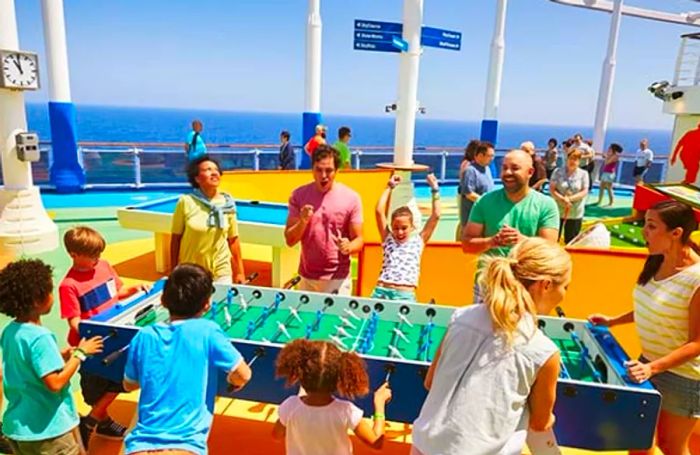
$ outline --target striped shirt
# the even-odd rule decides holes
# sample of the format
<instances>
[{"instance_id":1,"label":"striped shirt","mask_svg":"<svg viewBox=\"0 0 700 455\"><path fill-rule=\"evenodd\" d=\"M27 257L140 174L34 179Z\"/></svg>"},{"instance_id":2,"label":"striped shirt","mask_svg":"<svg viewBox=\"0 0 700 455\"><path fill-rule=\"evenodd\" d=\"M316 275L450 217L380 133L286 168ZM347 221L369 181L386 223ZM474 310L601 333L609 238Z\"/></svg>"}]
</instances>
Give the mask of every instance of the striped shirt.
<instances>
[{"instance_id":1,"label":"striped shirt","mask_svg":"<svg viewBox=\"0 0 700 455\"><path fill-rule=\"evenodd\" d=\"M643 355L651 361L656 360L667 355L688 342L689 338L689 308L692 297L700 285L700 262L662 280L651 279L646 285L637 285L633 292L635 321L642 348ZM700 380L700 356L669 370L674 373L689 379Z\"/></svg>"}]
</instances>

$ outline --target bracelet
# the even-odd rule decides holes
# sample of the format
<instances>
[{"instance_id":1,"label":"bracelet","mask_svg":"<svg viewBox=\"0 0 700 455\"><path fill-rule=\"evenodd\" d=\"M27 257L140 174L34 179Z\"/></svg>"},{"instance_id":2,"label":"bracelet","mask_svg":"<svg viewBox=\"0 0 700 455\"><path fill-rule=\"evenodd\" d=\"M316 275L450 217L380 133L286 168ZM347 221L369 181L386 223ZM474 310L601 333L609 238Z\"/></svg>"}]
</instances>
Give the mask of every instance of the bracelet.
<instances>
[{"instance_id":1,"label":"bracelet","mask_svg":"<svg viewBox=\"0 0 700 455\"><path fill-rule=\"evenodd\" d=\"M376 411L373 415L373 419L376 420L385 420L385 414L383 413L376 413Z\"/></svg>"},{"instance_id":2,"label":"bracelet","mask_svg":"<svg viewBox=\"0 0 700 455\"><path fill-rule=\"evenodd\" d=\"M72 356L73 358L77 358L78 359L82 362L86 360L87 356L87 355L82 349L78 348L77 348L73 351Z\"/></svg>"}]
</instances>

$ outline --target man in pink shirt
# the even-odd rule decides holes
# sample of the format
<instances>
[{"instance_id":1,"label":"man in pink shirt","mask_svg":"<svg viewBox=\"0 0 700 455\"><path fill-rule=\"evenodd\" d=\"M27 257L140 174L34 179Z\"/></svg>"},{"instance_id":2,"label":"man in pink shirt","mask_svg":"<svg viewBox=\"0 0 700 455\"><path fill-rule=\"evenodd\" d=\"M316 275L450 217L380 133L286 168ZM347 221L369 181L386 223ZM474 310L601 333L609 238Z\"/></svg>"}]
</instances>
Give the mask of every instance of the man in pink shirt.
<instances>
[{"instance_id":1,"label":"man in pink shirt","mask_svg":"<svg viewBox=\"0 0 700 455\"><path fill-rule=\"evenodd\" d=\"M289 211L285 231L285 238L288 246L293 246L301 241L301 256L299 272L302 279L299 285L300 289L328 293L336 291L342 295L350 295L352 291L352 281L350 275L350 255L359 252L363 245L362 231L363 225L361 199L355 191L343 184L334 182L336 172L340 165L340 157L338 151L326 145L318 145L312 156L312 170L314 182L299 187L294 190L289 201Z\"/></svg>"}]
</instances>

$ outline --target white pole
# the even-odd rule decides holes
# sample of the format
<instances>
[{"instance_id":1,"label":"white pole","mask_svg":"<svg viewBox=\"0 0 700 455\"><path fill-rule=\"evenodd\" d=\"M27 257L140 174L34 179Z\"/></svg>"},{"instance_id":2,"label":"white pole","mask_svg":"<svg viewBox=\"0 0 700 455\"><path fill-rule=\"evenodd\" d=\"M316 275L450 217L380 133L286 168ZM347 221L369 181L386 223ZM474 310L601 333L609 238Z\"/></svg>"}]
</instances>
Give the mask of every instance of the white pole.
<instances>
[{"instance_id":1,"label":"white pole","mask_svg":"<svg viewBox=\"0 0 700 455\"><path fill-rule=\"evenodd\" d=\"M30 163L20 161L14 151L15 141L14 137L17 132L23 132L27 130L25 109L23 92L0 89L0 147L4 188L12 190L18 190L30 188L33 184ZM0 0L0 49L19 50L19 45L14 0Z\"/></svg>"},{"instance_id":2,"label":"white pole","mask_svg":"<svg viewBox=\"0 0 700 455\"><path fill-rule=\"evenodd\" d=\"M500 100L500 93L502 78L505 48L505 29L507 5L507 0L498 0L497 4L496 19L491 45L490 60L484 110L484 119L491 119L496 120L498 117L498 111Z\"/></svg>"},{"instance_id":3,"label":"white pole","mask_svg":"<svg viewBox=\"0 0 700 455\"><path fill-rule=\"evenodd\" d=\"M63 0L42 0L42 11L46 52L47 72L49 84L49 97L50 101L59 102L71 102L67 51L65 27Z\"/></svg>"},{"instance_id":4,"label":"white pole","mask_svg":"<svg viewBox=\"0 0 700 455\"><path fill-rule=\"evenodd\" d=\"M320 112L321 86L321 55L322 33L322 26L320 10L320 0L309 0L308 5L308 13L306 35L306 60L305 83L305 112L309 112L316 113Z\"/></svg>"},{"instance_id":5,"label":"white pole","mask_svg":"<svg viewBox=\"0 0 700 455\"><path fill-rule=\"evenodd\" d=\"M41 253L55 249L58 245L58 231L56 225L51 221L43 207L38 188L33 185L30 163L21 161L17 158L15 134L25 132L27 127L23 92L0 89L0 157L2 164L3 186L0 190L0 254L13 255ZM0 0L0 49L19 50L19 45L14 0Z\"/></svg>"},{"instance_id":6,"label":"white pole","mask_svg":"<svg viewBox=\"0 0 700 455\"><path fill-rule=\"evenodd\" d=\"M404 0L403 19L403 38L408 44L408 52L402 52L400 56L399 85L397 107L397 115L395 127L395 136L394 165L405 167L413 165L413 150L414 146L419 66L421 51L421 35L423 8L423 0Z\"/></svg>"},{"instance_id":7,"label":"white pole","mask_svg":"<svg viewBox=\"0 0 700 455\"><path fill-rule=\"evenodd\" d=\"M600 152L604 151L604 142L606 133L611 101L612 88L614 83L617 46L622 13L623 0L614 0L608 44L607 54L603 64L602 74L596 113L594 129L593 146L595 151Z\"/></svg>"}]
</instances>

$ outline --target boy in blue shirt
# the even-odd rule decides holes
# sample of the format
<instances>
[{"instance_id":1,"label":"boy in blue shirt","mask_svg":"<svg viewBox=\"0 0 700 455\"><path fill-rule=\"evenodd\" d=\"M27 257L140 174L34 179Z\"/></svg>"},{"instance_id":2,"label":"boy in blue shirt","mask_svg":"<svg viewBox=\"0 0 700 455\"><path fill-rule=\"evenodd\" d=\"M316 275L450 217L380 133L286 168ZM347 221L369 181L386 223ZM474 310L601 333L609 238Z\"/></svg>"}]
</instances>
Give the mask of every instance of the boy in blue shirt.
<instances>
[{"instance_id":1,"label":"boy in blue shirt","mask_svg":"<svg viewBox=\"0 0 700 455\"><path fill-rule=\"evenodd\" d=\"M77 347L59 351L55 336L41 325L40 317L50 312L53 302L52 268L39 260L33 259L13 262L0 272L0 312L15 319L5 327L0 339L3 355L3 389L8 403L3 418L4 425L3 429L15 454L77 455L83 453L78 430L79 417L70 390L70 380L86 357L102 351L102 341L100 337L80 341Z\"/></svg>"},{"instance_id":2,"label":"boy in blue shirt","mask_svg":"<svg viewBox=\"0 0 700 455\"><path fill-rule=\"evenodd\" d=\"M210 308L213 285L211 274L200 266L186 263L177 266L170 275L164 287L161 302L170 312L170 322L151 325L140 330L130 343L123 384L127 392L141 388L137 425L125 438L125 454L166 450L205 455L207 451L207 439L212 421L217 381L221 371L226 372L228 382L239 390L250 380L251 370L219 326L212 321L200 317Z\"/></svg>"}]
</instances>

